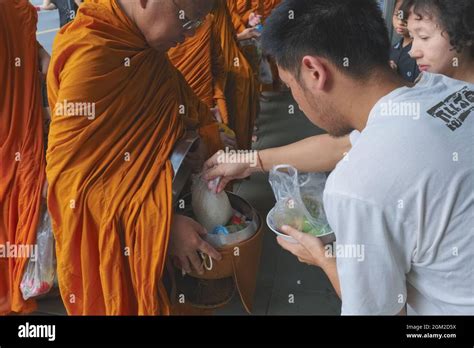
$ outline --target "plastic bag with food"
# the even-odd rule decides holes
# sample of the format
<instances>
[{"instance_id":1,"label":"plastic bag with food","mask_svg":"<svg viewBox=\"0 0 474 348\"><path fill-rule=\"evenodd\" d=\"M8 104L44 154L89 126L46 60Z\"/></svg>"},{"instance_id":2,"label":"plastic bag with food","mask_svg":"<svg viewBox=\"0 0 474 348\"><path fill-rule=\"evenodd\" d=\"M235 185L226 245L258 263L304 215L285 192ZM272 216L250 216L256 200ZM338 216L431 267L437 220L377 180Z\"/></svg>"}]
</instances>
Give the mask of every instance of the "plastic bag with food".
<instances>
[{"instance_id":1,"label":"plastic bag with food","mask_svg":"<svg viewBox=\"0 0 474 348\"><path fill-rule=\"evenodd\" d=\"M299 173L294 167L287 165L275 166L270 174L269 180L273 190L277 202L273 212L273 222L278 231L285 225L290 226L302 232L318 237L332 233L332 231L327 221L323 205L323 193L326 181L326 175L321 173Z\"/></svg>"},{"instance_id":2,"label":"plastic bag with food","mask_svg":"<svg viewBox=\"0 0 474 348\"><path fill-rule=\"evenodd\" d=\"M196 176L193 181L192 192L192 207L197 221L209 232L213 231L218 226L225 226L230 221L233 216L233 211L228 197L225 191L218 193L209 190L207 181L203 180L202 176ZM215 186L218 187L218 181Z\"/></svg>"},{"instance_id":3,"label":"plastic bag with food","mask_svg":"<svg viewBox=\"0 0 474 348\"><path fill-rule=\"evenodd\" d=\"M37 230L37 234L34 255L31 256L29 260L21 282L20 287L23 297L26 300L30 298L39 296L49 292L54 283L56 265L55 258L55 246L50 217L45 205L42 205L42 211L40 215L40 219Z\"/></svg>"}]
</instances>

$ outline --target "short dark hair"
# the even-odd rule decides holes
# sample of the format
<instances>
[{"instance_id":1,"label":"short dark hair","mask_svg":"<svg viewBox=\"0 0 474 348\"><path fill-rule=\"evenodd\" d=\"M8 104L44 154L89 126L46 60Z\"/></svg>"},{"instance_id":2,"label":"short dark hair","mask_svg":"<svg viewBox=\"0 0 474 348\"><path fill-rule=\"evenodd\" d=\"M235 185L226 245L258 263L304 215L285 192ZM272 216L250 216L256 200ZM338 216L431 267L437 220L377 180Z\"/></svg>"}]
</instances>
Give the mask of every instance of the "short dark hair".
<instances>
[{"instance_id":1,"label":"short dark hair","mask_svg":"<svg viewBox=\"0 0 474 348\"><path fill-rule=\"evenodd\" d=\"M451 46L459 53L465 48L469 49L471 58L474 58L474 22L473 18L474 12L474 0L405 0L402 6L402 10L406 13L408 19L411 13L424 18L436 18L443 31L448 34Z\"/></svg>"},{"instance_id":2,"label":"short dark hair","mask_svg":"<svg viewBox=\"0 0 474 348\"><path fill-rule=\"evenodd\" d=\"M278 8L274 10L265 23L262 39L263 50L267 54L273 56L280 67L299 76L301 60L306 55L311 55L323 57L327 59L342 71L356 78L364 78L369 76L375 67L388 68L390 45L388 30L379 7L375 0L285 0ZM345 57L349 59L348 67L344 66ZM294 14L294 19L289 15Z\"/></svg>"}]
</instances>

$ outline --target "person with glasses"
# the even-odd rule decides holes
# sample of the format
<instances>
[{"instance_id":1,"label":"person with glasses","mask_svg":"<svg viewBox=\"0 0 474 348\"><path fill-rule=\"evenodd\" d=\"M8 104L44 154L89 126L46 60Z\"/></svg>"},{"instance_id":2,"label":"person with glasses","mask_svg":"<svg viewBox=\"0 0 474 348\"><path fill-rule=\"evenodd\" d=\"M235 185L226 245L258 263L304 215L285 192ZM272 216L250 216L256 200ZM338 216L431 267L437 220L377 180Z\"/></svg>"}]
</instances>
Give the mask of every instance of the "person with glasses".
<instances>
[{"instance_id":1,"label":"person with glasses","mask_svg":"<svg viewBox=\"0 0 474 348\"><path fill-rule=\"evenodd\" d=\"M212 7L213 0L103 0L85 2L74 21L60 31L55 39L48 79L48 91L52 117L47 155L48 204L55 236L59 284L62 298L68 314L75 315L165 315L174 313L163 280L165 262L172 261L185 272L203 272L199 251L221 260L221 255L202 239L207 231L193 219L173 213L172 198L173 171L170 160L172 151L187 129L195 129L201 135L201 143L212 153L222 147L218 127L208 107L197 98L182 76L169 60L167 52L195 33Z\"/></svg>"}]
</instances>

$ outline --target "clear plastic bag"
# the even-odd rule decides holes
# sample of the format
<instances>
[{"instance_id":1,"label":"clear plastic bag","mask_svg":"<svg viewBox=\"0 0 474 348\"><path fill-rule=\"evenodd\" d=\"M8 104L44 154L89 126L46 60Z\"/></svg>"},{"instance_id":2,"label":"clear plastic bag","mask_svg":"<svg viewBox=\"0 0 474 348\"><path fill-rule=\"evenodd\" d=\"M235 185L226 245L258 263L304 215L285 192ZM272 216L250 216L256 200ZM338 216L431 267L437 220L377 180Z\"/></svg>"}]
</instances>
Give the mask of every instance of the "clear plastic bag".
<instances>
[{"instance_id":1,"label":"clear plastic bag","mask_svg":"<svg viewBox=\"0 0 474 348\"><path fill-rule=\"evenodd\" d=\"M45 206L43 206L37 231L37 235L34 255L29 260L20 285L21 291L25 300L42 295L50 291L54 281L56 264L55 259L55 251L54 238L49 214Z\"/></svg>"},{"instance_id":2,"label":"clear plastic bag","mask_svg":"<svg viewBox=\"0 0 474 348\"><path fill-rule=\"evenodd\" d=\"M298 230L312 235L318 237L333 233L327 221L323 205L323 193L326 181L326 175L319 173L299 173L294 167L287 165L275 166L271 172L269 180L276 198L277 202L273 212L273 222L278 231L285 225L290 226Z\"/></svg>"}]
</instances>

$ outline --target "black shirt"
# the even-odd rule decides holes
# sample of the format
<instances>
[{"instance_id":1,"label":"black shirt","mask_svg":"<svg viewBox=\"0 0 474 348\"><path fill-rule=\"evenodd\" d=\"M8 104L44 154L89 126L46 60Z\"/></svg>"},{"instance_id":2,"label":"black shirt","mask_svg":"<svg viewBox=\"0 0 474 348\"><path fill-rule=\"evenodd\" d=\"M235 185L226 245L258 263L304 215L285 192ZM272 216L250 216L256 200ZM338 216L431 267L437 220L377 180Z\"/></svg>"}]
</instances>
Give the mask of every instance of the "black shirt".
<instances>
[{"instance_id":1,"label":"black shirt","mask_svg":"<svg viewBox=\"0 0 474 348\"><path fill-rule=\"evenodd\" d=\"M410 82L414 82L417 78L420 73L416 60L410 57L409 53L412 48L412 44L411 43L405 47L403 47L403 39L402 39L391 48L390 56L390 60L394 61L398 68L398 73L405 79Z\"/></svg>"},{"instance_id":2,"label":"black shirt","mask_svg":"<svg viewBox=\"0 0 474 348\"><path fill-rule=\"evenodd\" d=\"M51 0L55 5L59 11L60 25L62 27L66 24L74 19L78 8L74 0Z\"/></svg>"}]
</instances>

